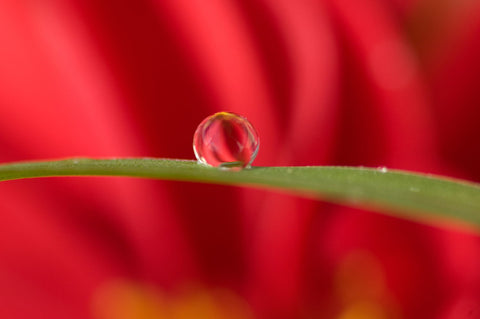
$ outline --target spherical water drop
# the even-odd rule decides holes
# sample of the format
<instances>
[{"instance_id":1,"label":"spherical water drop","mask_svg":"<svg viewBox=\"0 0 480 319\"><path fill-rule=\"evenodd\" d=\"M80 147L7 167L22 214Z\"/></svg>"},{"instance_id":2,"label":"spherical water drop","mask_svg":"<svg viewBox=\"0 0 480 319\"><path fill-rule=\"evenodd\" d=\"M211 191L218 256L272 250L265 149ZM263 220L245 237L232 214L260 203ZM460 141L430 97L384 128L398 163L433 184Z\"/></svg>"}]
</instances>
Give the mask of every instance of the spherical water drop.
<instances>
[{"instance_id":1,"label":"spherical water drop","mask_svg":"<svg viewBox=\"0 0 480 319\"><path fill-rule=\"evenodd\" d=\"M259 147L259 138L257 132L249 121L244 117L234 113L224 112L219 112L208 117L199 124L194 134L193 147L195 155L199 163L215 167L226 168L242 168L250 166L257 154Z\"/></svg>"}]
</instances>

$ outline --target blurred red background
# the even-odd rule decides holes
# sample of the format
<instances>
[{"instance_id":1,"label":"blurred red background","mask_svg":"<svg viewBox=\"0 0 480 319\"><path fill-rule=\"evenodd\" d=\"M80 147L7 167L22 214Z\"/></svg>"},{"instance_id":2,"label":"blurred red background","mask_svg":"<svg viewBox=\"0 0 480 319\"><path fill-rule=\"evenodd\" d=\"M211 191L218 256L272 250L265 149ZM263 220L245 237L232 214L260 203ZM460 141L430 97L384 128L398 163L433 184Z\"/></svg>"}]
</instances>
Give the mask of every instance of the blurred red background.
<instances>
[{"instance_id":1,"label":"blurred red background","mask_svg":"<svg viewBox=\"0 0 480 319\"><path fill-rule=\"evenodd\" d=\"M79 156L111 157L146 156L193 159L192 138L196 127L207 115L224 110L243 114L256 126L262 142L255 165L350 165L379 166L442 174L480 182L480 106L480 2L472 0L208 0L67 1L53 0L4 0L0 2L0 154L1 162ZM374 213L263 191L218 186L116 178L60 178L0 183L0 318L93 318L97 319L164 318L480 318L480 237L457 226L429 226Z\"/></svg>"}]
</instances>

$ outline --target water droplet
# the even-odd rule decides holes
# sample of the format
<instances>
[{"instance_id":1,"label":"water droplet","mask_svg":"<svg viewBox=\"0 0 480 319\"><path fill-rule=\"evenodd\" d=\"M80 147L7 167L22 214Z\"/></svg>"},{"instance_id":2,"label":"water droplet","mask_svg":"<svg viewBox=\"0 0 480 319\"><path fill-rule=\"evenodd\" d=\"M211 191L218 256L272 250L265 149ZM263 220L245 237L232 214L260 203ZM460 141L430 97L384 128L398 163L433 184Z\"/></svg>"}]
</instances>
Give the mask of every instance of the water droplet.
<instances>
[{"instance_id":1,"label":"water droplet","mask_svg":"<svg viewBox=\"0 0 480 319\"><path fill-rule=\"evenodd\" d=\"M384 173L388 172L388 171L387 167L383 167L385 166L381 167L379 167L376 169L382 173Z\"/></svg>"},{"instance_id":2,"label":"water droplet","mask_svg":"<svg viewBox=\"0 0 480 319\"><path fill-rule=\"evenodd\" d=\"M195 155L199 163L215 167L226 168L240 168L249 167L255 158L259 148L259 138L257 133L251 123L244 117L235 113L223 112L219 112L208 117L200 123L195 132L193 142L193 147Z\"/></svg>"}]
</instances>

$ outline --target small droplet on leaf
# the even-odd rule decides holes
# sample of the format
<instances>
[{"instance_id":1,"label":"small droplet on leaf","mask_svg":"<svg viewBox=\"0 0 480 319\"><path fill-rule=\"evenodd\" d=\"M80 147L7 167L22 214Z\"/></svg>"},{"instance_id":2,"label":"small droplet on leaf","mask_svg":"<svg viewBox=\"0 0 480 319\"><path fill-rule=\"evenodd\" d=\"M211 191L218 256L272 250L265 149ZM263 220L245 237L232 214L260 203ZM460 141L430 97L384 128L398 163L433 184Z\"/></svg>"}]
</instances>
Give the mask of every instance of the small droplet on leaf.
<instances>
[{"instance_id":1,"label":"small droplet on leaf","mask_svg":"<svg viewBox=\"0 0 480 319\"><path fill-rule=\"evenodd\" d=\"M236 169L249 167L255 158L259 148L259 137L253 125L244 117L235 113L225 112L219 112L208 117L200 123L195 132L193 142L193 147L198 163L210 166L228 169Z\"/></svg>"},{"instance_id":2,"label":"small droplet on leaf","mask_svg":"<svg viewBox=\"0 0 480 319\"><path fill-rule=\"evenodd\" d=\"M387 173L388 171L387 167L383 166L381 167L379 167L376 169L382 173Z\"/></svg>"}]
</instances>

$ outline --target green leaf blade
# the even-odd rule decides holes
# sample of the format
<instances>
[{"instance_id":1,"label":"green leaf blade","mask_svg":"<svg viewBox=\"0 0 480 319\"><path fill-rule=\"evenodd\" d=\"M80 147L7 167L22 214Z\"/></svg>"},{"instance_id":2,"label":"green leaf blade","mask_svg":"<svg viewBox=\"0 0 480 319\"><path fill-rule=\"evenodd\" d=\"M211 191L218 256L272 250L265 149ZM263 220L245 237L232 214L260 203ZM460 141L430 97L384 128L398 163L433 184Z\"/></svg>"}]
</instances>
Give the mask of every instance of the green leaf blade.
<instances>
[{"instance_id":1,"label":"green leaf blade","mask_svg":"<svg viewBox=\"0 0 480 319\"><path fill-rule=\"evenodd\" d=\"M386 210L394 216L411 219L436 221L455 220L463 222L480 230L480 185L463 181L399 171L387 171L380 169L345 167L312 166L308 167L255 167L238 171L231 171L203 166L193 161L145 158L102 159L74 158L65 160L13 163L0 165L0 180L10 180L26 178L62 176L122 176L220 184L282 190L299 195L351 206L372 208L381 212Z\"/></svg>"}]
</instances>

